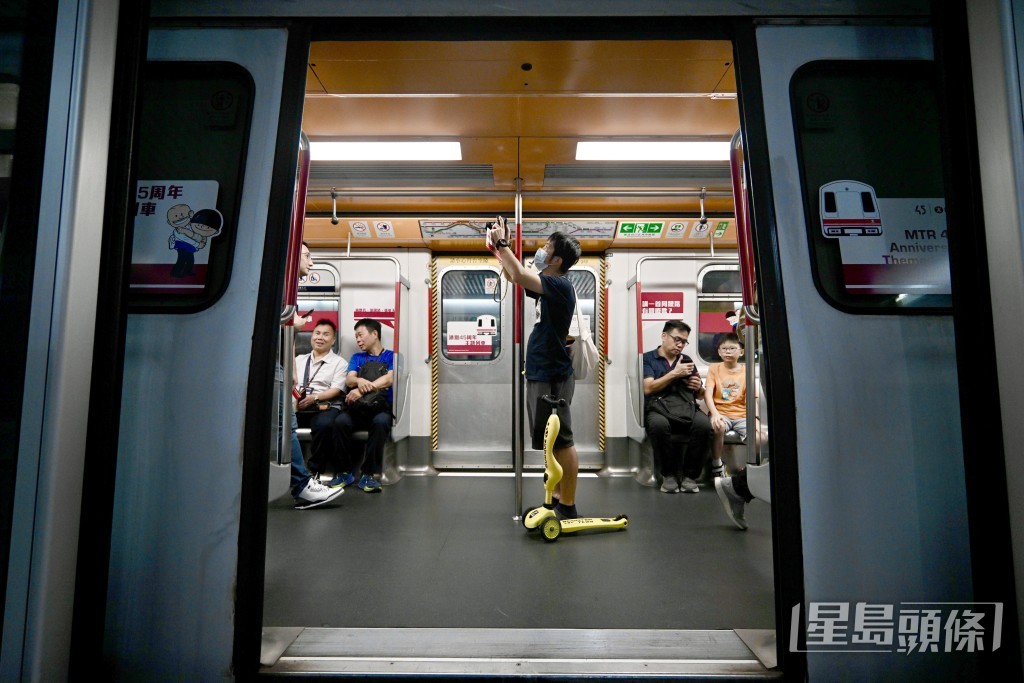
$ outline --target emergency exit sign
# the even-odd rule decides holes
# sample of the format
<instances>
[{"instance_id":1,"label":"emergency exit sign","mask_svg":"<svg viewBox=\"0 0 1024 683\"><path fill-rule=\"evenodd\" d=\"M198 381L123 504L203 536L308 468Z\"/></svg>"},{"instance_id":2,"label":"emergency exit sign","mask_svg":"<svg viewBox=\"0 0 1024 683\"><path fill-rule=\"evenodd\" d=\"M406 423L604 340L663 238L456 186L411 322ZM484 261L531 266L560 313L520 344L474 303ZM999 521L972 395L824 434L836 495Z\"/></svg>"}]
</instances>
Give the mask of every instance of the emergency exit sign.
<instances>
[{"instance_id":1,"label":"emergency exit sign","mask_svg":"<svg viewBox=\"0 0 1024 683\"><path fill-rule=\"evenodd\" d=\"M618 236L626 238L655 238L660 236L665 222L622 222L619 226Z\"/></svg>"}]
</instances>

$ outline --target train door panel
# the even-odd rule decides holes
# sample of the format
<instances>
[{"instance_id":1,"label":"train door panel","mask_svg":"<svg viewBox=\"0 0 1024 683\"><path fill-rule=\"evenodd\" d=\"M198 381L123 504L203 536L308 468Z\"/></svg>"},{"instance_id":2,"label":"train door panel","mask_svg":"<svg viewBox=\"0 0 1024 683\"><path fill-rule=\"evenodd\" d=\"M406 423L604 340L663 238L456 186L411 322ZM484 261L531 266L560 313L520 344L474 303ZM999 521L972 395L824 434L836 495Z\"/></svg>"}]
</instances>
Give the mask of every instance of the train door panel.
<instances>
[{"instance_id":1,"label":"train door panel","mask_svg":"<svg viewBox=\"0 0 1024 683\"><path fill-rule=\"evenodd\" d=\"M722 361L717 351L717 344L720 334L734 332L737 310L742 307L742 297L740 281L739 266L714 264L701 268L697 280L696 290L698 310L688 354L706 365ZM746 362L746 356L740 358L740 362Z\"/></svg>"},{"instance_id":2,"label":"train door panel","mask_svg":"<svg viewBox=\"0 0 1024 683\"><path fill-rule=\"evenodd\" d=\"M436 418L437 445L433 456L434 466L441 469L479 468L511 470L512 410L511 306L514 289L501 277L493 259L484 257L437 257L437 280L438 330L434 345L438 375Z\"/></svg>"},{"instance_id":3,"label":"train door panel","mask_svg":"<svg viewBox=\"0 0 1024 683\"><path fill-rule=\"evenodd\" d=\"M217 211L223 219L219 233L204 240L192 237L195 250L210 252L208 261L195 255L193 273L170 270L181 247L168 239L179 226L165 223L154 246L167 261L148 271L173 279L172 288L153 278L132 289L134 305L127 322L122 399L103 658L126 677L218 679L231 669L242 479L242 459L247 410L261 407L246 405L256 315L274 163L274 145L266 142L277 139L288 39L285 29L185 29L152 30L148 57L168 67L195 62L225 65L249 78L255 95L248 103L217 87L189 91L166 89L155 94L183 108L186 126L159 126L143 117L139 148L140 178L155 181L209 181L215 164L223 163L224 148L209 141L243 122L247 125L244 159L236 163L237 181L217 180ZM146 211L156 185L166 194L190 189L175 182L149 183L148 198L138 200L138 212ZM188 298L193 290L203 294L180 308L157 301L160 291L179 289L164 299ZM183 157L192 160L172 177L149 175L147 165L160 171ZM200 285L201 265L219 269L220 274ZM202 633L204 656L196 657L196 633ZM159 567L159 590L153 590L154 568Z\"/></svg>"},{"instance_id":4,"label":"train door panel","mask_svg":"<svg viewBox=\"0 0 1024 683\"><path fill-rule=\"evenodd\" d=\"M776 442L773 461L798 470L805 604L821 600L897 604L906 600L972 600L971 573L956 360L944 232L942 158L931 34L926 28L848 27L758 27L756 35L763 101L749 106L763 108L772 188L774 220L785 307L761 309L765 337L770 343L774 324L784 328L790 347L796 437L788 449ZM886 663L888 676L950 680L968 679L972 660L937 653L927 662L894 654ZM811 652L806 655L810 679L827 678L840 658L851 677L873 677L878 659ZM845 535L840 545L833 539L853 518L862 533ZM827 195L838 190L857 192L841 200ZM863 572L868 565L885 565L885 571Z\"/></svg>"},{"instance_id":5,"label":"train door panel","mask_svg":"<svg viewBox=\"0 0 1024 683\"><path fill-rule=\"evenodd\" d=\"M601 368L596 366L585 379L576 381L572 403L573 435L581 469L601 469L607 466L597 417L604 409L599 398L599 379ZM597 294L602 290L598 287L600 260L592 257L583 257L569 273L569 278L576 292L580 314L580 324L589 328L596 344L599 338L598 327L600 320L600 301ZM543 469L543 452L530 449L532 438L528 419L524 421L525 467ZM528 340L537 320L538 310L534 299L525 298L524 359L528 349ZM575 317L570 325L570 335L578 327Z\"/></svg>"}]
</instances>

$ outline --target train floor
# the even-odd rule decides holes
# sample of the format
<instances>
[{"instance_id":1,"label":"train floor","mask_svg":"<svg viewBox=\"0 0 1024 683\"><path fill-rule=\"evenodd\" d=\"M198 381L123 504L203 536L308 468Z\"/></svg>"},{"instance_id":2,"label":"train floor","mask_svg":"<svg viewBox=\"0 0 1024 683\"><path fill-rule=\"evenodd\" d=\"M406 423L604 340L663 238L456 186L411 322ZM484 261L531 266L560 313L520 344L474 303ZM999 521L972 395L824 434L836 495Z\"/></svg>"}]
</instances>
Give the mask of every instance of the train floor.
<instances>
[{"instance_id":1,"label":"train floor","mask_svg":"<svg viewBox=\"0 0 1024 683\"><path fill-rule=\"evenodd\" d=\"M757 501L747 506L748 531L740 531L727 519L712 485L702 485L700 494L665 494L639 485L630 477L580 479L576 504L582 515L602 516L629 515L628 530L564 535L552 544L513 521L514 483L510 477L407 477L373 495L354 488L319 508L296 511L288 494L271 501L268 508L266 566L263 620L266 627L363 628L621 629L698 630L775 629L770 506ZM529 506L541 503L541 479L524 478L524 500Z\"/></svg>"}]
</instances>

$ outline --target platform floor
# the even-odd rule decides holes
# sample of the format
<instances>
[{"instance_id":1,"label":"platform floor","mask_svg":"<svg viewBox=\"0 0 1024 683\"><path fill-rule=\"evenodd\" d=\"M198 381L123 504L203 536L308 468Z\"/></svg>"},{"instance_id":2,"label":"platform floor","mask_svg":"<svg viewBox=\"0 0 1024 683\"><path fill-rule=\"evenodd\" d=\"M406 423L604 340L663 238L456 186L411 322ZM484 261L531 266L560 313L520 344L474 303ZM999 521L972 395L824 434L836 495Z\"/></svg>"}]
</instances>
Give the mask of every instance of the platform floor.
<instances>
[{"instance_id":1,"label":"platform floor","mask_svg":"<svg viewBox=\"0 0 1024 683\"><path fill-rule=\"evenodd\" d=\"M581 478L577 504L581 514L599 516L629 515L628 530L566 536L551 544L513 521L514 483L510 477L407 477L376 495L353 489L321 508L295 511L287 494L269 503L264 612L265 627L373 628L622 629L775 629L770 506L757 501L747 506L748 532L737 530L725 515L712 486L702 486L700 494L664 494L636 483L632 478ZM541 502L540 478L524 479L525 502L532 505Z\"/></svg>"}]
</instances>

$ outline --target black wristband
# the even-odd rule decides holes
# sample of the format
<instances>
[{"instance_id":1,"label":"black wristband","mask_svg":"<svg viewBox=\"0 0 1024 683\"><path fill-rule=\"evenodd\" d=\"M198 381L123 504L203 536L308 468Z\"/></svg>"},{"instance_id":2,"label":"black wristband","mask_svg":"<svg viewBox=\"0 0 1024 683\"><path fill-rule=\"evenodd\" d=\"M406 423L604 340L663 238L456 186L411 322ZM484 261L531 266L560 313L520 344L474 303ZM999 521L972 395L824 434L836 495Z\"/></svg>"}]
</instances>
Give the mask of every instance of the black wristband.
<instances>
[{"instance_id":1,"label":"black wristband","mask_svg":"<svg viewBox=\"0 0 1024 683\"><path fill-rule=\"evenodd\" d=\"M499 239L495 244L496 248L501 248L505 247L506 248L510 247L510 245L508 241L504 239Z\"/></svg>"}]
</instances>

